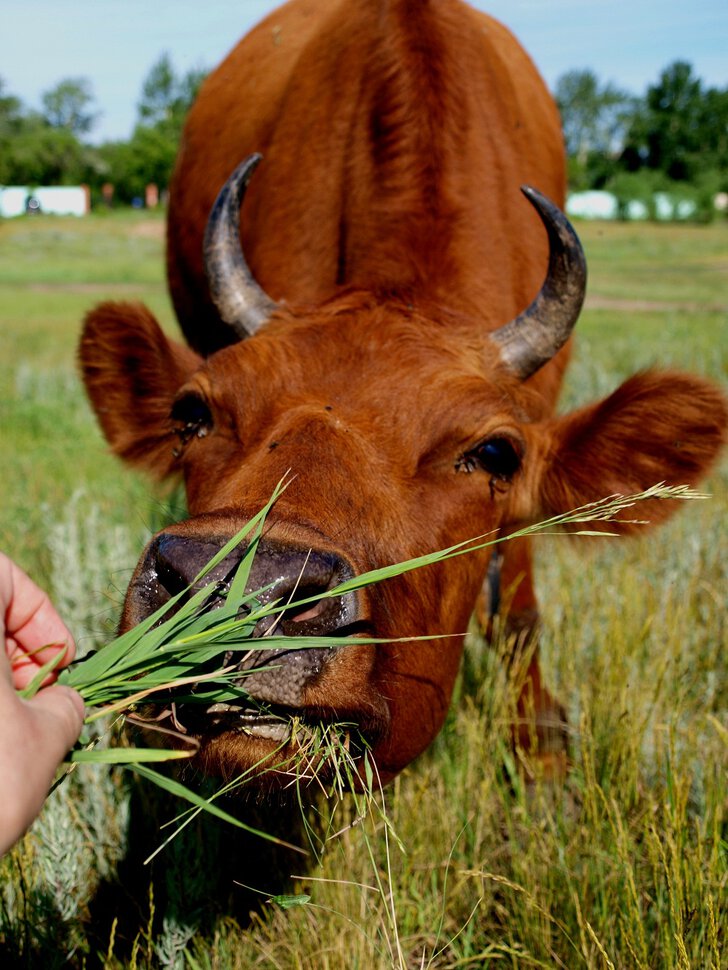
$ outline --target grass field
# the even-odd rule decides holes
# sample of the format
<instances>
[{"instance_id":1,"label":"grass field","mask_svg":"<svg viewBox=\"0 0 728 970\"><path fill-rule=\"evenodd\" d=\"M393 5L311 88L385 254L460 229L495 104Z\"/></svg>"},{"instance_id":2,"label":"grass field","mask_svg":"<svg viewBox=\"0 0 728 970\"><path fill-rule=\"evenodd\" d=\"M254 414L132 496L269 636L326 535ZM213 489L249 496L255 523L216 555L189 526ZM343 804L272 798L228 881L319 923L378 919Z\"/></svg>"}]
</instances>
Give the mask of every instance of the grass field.
<instances>
[{"instance_id":1,"label":"grass field","mask_svg":"<svg viewBox=\"0 0 728 970\"><path fill-rule=\"evenodd\" d=\"M249 927L241 914L243 889L215 879L234 851L231 830L188 828L132 886L127 858L136 853L137 821L149 793L108 768L85 768L60 786L25 841L0 863L0 965L228 968L376 968L401 967L728 968L728 680L726 676L727 480L725 462L706 485L712 500L688 505L673 522L640 541L606 540L597 547L544 538L538 541L544 676L569 713L573 769L563 788L526 787L514 767L507 727L517 688L493 653L472 637L449 721L430 751L404 773L386 793L386 816L404 847L400 850L377 812L331 841L322 860L289 890L312 897L305 905L262 904ZM84 220L26 219L0 223L0 424L5 463L0 545L50 590L85 648L107 638L128 577L148 534L170 515L169 500L108 456L76 377L75 348L82 315L97 301L110 298L143 299L173 333L172 313L163 286L162 219L130 213ZM563 398L564 408L603 394L636 369L656 364L690 368L725 382L728 377L728 224L708 227L584 224L579 227L590 264L589 296ZM131 919L113 926L105 917L132 894ZM349 801L338 808L340 828L355 818Z\"/></svg>"}]
</instances>

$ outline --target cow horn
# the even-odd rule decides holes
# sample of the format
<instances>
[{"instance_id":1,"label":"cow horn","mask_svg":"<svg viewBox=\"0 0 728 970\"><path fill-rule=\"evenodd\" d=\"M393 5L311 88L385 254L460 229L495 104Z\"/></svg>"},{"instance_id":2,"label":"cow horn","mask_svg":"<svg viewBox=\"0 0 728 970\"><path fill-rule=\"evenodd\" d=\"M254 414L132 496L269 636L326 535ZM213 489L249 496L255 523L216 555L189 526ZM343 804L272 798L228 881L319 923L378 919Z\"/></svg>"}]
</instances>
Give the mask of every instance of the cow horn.
<instances>
[{"instance_id":1,"label":"cow horn","mask_svg":"<svg viewBox=\"0 0 728 970\"><path fill-rule=\"evenodd\" d=\"M539 293L529 307L517 317L491 334L491 338L499 345L503 362L512 373L524 380L552 358L568 339L580 313L585 294L587 270L583 249L576 233L566 217L556 205L532 187L524 186L520 189L536 210L547 231L549 240L549 262L547 275Z\"/></svg>"},{"instance_id":2,"label":"cow horn","mask_svg":"<svg viewBox=\"0 0 728 970\"><path fill-rule=\"evenodd\" d=\"M240 243L240 212L249 180L262 158L261 154L251 154L237 167L220 191L208 219L204 237L203 256L211 297L224 323L228 324L239 339L244 339L254 334L270 317L277 305L256 282L247 264Z\"/></svg>"}]
</instances>

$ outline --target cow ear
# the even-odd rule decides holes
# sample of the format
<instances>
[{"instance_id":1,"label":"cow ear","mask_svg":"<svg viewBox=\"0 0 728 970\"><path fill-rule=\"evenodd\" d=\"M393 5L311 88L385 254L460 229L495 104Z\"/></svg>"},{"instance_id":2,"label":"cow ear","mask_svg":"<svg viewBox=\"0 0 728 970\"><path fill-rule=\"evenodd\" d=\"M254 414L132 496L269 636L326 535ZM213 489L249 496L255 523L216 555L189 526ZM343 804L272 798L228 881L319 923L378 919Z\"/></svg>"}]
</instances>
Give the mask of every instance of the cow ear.
<instances>
[{"instance_id":1,"label":"cow ear","mask_svg":"<svg viewBox=\"0 0 728 970\"><path fill-rule=\"evenodd\" d=\"M535 450L540 453L539 500L535 503L545 515L555 515L615 493L627 494L639 492L661 482L673 485L696 485L714 463L725 441L728 421L728 403L718 388L707 381L686 374L649 371L630 378L606 399L565 416L545 423L545 435L534 437ZM622 517L646 520L654 524L668 517L679 505L678 501L654 500L639 505L632 515L625 513ZM640 531L639 525L610 523L604 530L626 533Z\"/></svg>"},{"instance_id":2,"label":"cow ear","mask_svg":"<svg viewBox=\"0 0 728 970\"><path fill-rule=\"evenodd\" d=\"M123 459L141 466L160 478L171 473L175 462L173 451L175 441L170 422L170 410L177 391L201 363L201 359L188 348L167 339L153 315L142 304L106 302L87 314L78 351L85 387L104 434L113 451Z\"/></svg>"}]
</instances>

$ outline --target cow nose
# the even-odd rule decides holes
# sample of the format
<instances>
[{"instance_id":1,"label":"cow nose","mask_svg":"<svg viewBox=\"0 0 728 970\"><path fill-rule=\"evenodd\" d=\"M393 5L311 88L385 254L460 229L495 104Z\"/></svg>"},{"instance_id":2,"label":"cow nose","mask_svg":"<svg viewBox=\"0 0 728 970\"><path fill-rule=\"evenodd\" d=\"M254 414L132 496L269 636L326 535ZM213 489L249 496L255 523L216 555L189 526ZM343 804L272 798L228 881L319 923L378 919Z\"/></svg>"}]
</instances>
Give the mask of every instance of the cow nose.
<instances>
[{"instance_id":1,"label":"cow nose","mask_svg":"<svg viewBox=\"0 0 728 970\"><path fill-rule=\"evenodd\" d=\"M328 592L355 575L355 571L348 561L334 551L298 548L278 542L261 540L255 554L246 587L246 594L257 593L256 599L262 606L278 600L284 607L281 613L263 618L257 623L253 636L262 636L272 632L289 636L328 636L345 632L362 618L361 599L359 592L350 592L311 603L299 603ZM205 538L161 532L149 545L129 590L131 612L136 622L162 606L177 594L189 588L191 592L214 583L217 589L210 599L209 608L220 606L245 551L244 546L233 551L198 581L198 576L225 543L227 538Z\"/></svg>"}]
</instances>

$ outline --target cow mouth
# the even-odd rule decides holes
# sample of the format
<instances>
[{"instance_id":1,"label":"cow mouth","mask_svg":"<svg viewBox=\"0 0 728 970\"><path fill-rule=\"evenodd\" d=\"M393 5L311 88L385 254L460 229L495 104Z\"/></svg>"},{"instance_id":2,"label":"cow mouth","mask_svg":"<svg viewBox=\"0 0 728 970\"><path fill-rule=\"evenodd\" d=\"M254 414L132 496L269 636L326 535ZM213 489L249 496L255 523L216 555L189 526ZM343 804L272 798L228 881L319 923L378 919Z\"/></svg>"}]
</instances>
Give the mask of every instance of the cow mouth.
<instances>
[{"instance_id":1,"label":"cow mouth","mask_svg":"<svg viewBox=\"0 0 728 970\"><path fill-rule=\"evenodd\" d=\"M240 693L239 699L198 703L188 697L175 707L174 718L183 733L205 743L223 734L236 736L241 742L247 739L270 742L273 746L291 744L298 747L329 729L356 734L365 744L372 744L379 735L383 718L382 711L359 709L357 705L332 706L305 702L298 690L299 670L307 683L312 679L312 670L325 671L340 653L350 650L349 645L333 648L314 648L291 650L256 650L237 667L241 674L234 682ZM351 645L356 645L357 636L352 634Z\"/></svg>"},{"instance_id":2,"label":"cow mouth","mask_svg":"<svg viewBox=\"0 0 728 970\"><path fill-rule=\"evenodd\" d=\"M229 731L252 738L280 743L288 743L298 728L305 740L312 737L313 733L308 725L302 720L298 714L266 712L258 708L225 703L215 703L203 711L206 718L206 728L207 732Z\"/></svg>"},{"instance_id":3,"label":"cow mouth","mask_svg":"<svg viewBox=\"0 0 728 970\"><path fill-rule=\"evenodd\" d=\"M366 752L374 750L386 727L387 718L373 712L321 710L317 708L292 709L273 704L262 705L251 699L234 703L218 702L207 705L185 705L176 709L178 724L184 724L184 736L178 736L176 746L194 745L193 764L207 774L223 777L228 781L273 791L284 789L292 785L327 784L347 778L346 785L356 785L362 758Z\"/></svg>"},{"instance_id":4,"label":"cow mouth","mask_svg":"<svg viewBox=\"0 0 728 970\"><path fill-rule=\"evenodd\" d=\"M165 697L163 708L148 706L138 709L130 721L146 733L158 731L173 736L182 747L193 746L205 759L217 741L234 742L241 757L248 741L258 754L279 752L290 757L327 737L347 738L355 751L374 746L384 730L388 719L388 709L382 698L379 704L370 692L365 702L351 695L342 703L322 702L321 693L316 691L316 683L325 678L330 666L343 661L361 637L372 638L371 624L355 622L337 631L338 638L347 634L348 643L337 647L300 647L301 637L292 638L292 648L250 649L239 661L231 650L209 670L213 677L218 670L231 672L233 678L224 701L203 696L209 682L203 677L194 684L176 688ZM313 682L315 697L310 698L308 692Z\"/></svg>"},{"instance_id":5,"label":"cow mouth","mask_svg":"<svg viewBox=\"0 0 728 970\"><path fill-rule=\"evenodd\" d=\"M324 714L316 710L283 708L275 705L258 706L252 702L232 704L226 702L213 704L198 712L194 720L195 726L204 727L206 737L227 733L254 740L270 742L274 745L292 745L300 747L313 740L321 729L335 728L343 733L357 734L364 740L364 732L358 716L338 714Z\"/></svg>"}]
</instances>

